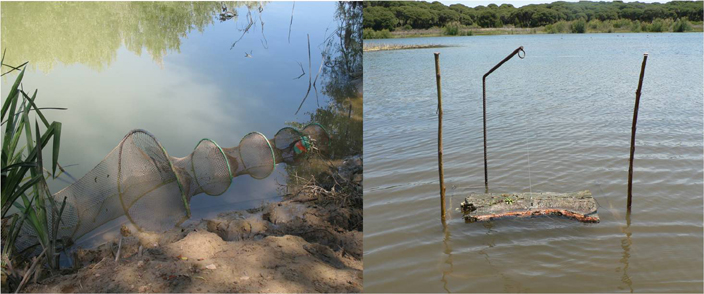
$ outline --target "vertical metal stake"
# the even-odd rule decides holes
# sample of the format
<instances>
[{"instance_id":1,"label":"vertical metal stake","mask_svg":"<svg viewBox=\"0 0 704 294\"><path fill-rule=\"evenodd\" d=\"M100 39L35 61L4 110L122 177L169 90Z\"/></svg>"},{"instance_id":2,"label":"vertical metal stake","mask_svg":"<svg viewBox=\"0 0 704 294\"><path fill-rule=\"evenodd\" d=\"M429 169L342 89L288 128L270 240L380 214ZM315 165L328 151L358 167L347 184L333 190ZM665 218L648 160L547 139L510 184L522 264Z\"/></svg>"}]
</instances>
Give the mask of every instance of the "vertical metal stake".
<instances>
[{"instance_id":1,"label":"vertical metal stake","mask_svg":"<svg viewBox=\"0 0 704 294\"><path fill-rule=\"evenodd\" d=\"M439 175L440 185L441 207L441 214L442 222L445 223L445 215L446 211L445 204L445 190L446 190L444 182L443 154L442 135L442 117L443 113L442 108L441 80L439 60L440 52L434 53L435 61L436 81L437 85L438 101L438 109L437 109L439 117L438 124L438 153Z\"/></svg>"},{"instance_id":2,"label":"vertical metal stake","mask_svg":"<svg viewBox=\"0 0 704 294\"><path fill-rule=\"evenodd\" d=\"M482 76L483 96L483 132L484 154L484 165L485 187L486 193L488 193L488 178L487 155L487 146L486 141L487 137L486 126L486 79L489 75L514 56L517 55L522 59L525 57L525 51L521 45L505 58L497 64L486 73ZM520 52L523 52L523 56L520 55Z\"/></svg>"},{"instance_id":3,"label":"vertical metal stake","mask_svg":"<svg viewBox=\"0 0 704 294\"><path fill-rule=\"evenodd\" d=\"M486 76L482 79L483 87L483 139L484 161L484 169L485 183L485 187L488 191L488 176L487 153L487 145L486 140L487 142L486 121L486 80Z\"/></svg>"},{"instance_id":4,"label":"vertical metal stake","mask_svg":"<svg viewBox=\"0 0 704 294\"><path fill-rule=\"evenodd\" d=\"M642 86L644 75L648 54L644 53L643 60L640 75L638 87L636 93L636 98L635 102L632 129L629 166L628 179L628 191L627 210L630 211L632 202L632 186L633 164L635 148L635 142L636 128L639 106L640 99Z\"/></svg>"}]
</instances>

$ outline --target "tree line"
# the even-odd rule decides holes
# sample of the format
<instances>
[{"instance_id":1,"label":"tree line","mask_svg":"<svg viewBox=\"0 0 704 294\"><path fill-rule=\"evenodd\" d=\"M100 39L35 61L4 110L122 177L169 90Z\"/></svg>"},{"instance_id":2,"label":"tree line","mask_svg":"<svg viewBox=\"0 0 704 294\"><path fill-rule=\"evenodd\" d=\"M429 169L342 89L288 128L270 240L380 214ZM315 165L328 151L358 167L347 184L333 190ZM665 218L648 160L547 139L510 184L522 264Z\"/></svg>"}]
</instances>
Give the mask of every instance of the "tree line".
<instances>
[{"instance_id":1,"label":"tree line","mask_svg":"<svg viewBox=\"0 0 704 294\"><path fill-rule=\"evenodd\" d=\"M392 31L399 28L408 29L426 29L434 27L444 27L450 24L488 28L495 28L509 26L524 28L532 28L550 25L563 21L576 21L581 20L588 22L593 20L610 21L626 19L631 21L650 22L662 19L680 19L698 22L703 20L703 1L674 1L662 4L658 3L642 3L638 2L624 3L620 1L608 2L566 2L560 1L547 4L535 4L527 5L517 8L510 4L479 6L471 8L461 4L454 4L447 6L439 2L364 1L363 11L364 15L363 27L367 29Z\"/></svg>"}]
</instances>

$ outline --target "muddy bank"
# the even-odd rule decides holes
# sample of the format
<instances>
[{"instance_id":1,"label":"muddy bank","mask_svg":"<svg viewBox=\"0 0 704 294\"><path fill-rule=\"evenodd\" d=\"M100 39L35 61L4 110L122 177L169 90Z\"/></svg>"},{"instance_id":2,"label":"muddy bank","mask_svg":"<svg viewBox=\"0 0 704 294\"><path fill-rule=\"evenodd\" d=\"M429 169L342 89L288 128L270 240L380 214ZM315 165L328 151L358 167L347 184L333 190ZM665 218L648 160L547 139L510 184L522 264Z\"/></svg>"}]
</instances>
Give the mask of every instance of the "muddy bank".
<instances>
[{"instance_id":1,"label":"muddy bank","mask_svg":"<svg viewBox=\"0 0 704 294\"><path fill-rule=\"evenodd\" d=\"M212 219L205 219L193 224L161 234L145 232L131 232L123 226L121 246L118 241L89 250L79 249L75 255L76 267L61 274L42 279L22 290L29 292L362 292L362 256L362 157L358 156L338 162L305 184L288 188L288 193L281 202L267 204L254 209L223 213ZM115 261L117 253L121 257Z\"/></svg>"}]
</instances>

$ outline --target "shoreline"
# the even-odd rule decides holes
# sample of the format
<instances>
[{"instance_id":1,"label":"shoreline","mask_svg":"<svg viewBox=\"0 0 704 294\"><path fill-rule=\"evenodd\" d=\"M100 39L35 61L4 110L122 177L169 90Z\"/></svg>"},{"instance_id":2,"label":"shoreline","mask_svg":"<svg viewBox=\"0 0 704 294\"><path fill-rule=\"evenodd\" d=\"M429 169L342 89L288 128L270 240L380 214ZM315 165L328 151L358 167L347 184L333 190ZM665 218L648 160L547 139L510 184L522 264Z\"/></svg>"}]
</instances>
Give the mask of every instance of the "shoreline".
<instances>
[{"instance_id":1,"label":"shoreline","mask_svg":"<svg viewBox=\"0 0 704 294\"><path fill-rule=\"evenodd\" d=\"M387 51L392 50L401 50L420 49L437 48L441 48L452 47L448 45L432 44L413 44L409 45L401 44L369 44L363 46L363 52Z\"/></svg>"},{"instance_id":2,"label":"shoreline","mask_svg":"<svg viewBox=\"0 0 704 294\"><path fill-rule=\"evenodd\" d=\"M279 202L268 203L252 209L225 212L212 219L206 219L163 233L131 232L123 225L121 242L117 240L93 249L78 249L74 255L76 266L28 285L22 292L274 292L363 292L362 155L356 155L335 163L315 177L315 182L289 188L289 193Z\"/></svg>"},{"instance_id":3,"label":"shoreline","mask_svg":"<svg viewBox=\"0 0 704 294\"><path fill-rule=\"evenodd\" d=\"M508 27L500 28L485 28L463 29L460 30L457 35L450 35L444 34L442 28L421 29L403 30L398 30L390 32L391 38L385 38L387 39L415 38L436 37L449 37L472 36L501 35L526 35L549 34L544 27L528 28L512 28ZM605 31L600 31L586 30L588 31L582 34L596 34L600 33L609 34L649 34L674 33L669 31L661 32L633 32L629 30L615 30L611 32ZM692 31L681 33L700 33L704 32L704 28L702 24L695 24ZM554 33L557 34L578 34L580 33L563 32L561 33ZM367 40L379 40L384 38L368 38Z\"/></svg>"}]
</instances>

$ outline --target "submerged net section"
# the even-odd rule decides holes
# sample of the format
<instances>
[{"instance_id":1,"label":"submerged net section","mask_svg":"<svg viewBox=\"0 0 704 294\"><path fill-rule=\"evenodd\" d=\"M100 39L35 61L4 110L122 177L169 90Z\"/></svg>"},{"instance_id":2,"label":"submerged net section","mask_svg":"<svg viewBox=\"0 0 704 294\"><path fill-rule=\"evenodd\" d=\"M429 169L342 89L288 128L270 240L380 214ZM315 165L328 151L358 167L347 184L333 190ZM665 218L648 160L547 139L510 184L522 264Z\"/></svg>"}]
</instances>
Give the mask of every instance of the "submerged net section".
<instances>
[{"instance_id":1,"label":"submerged net section","mask_svg":"<svg viewBox=\"0 0 704 294\"><path fill-rule=\"evenodd\" d=\"M324 155L329 151L330 138L326 130L317 123L312 123L300 130L289 127L279 130L271 141L257 131L244 136L237 147L223 148L210 139L204 139L199 142L192 153L182 158L171 157L153 135L143 130L133 130L94 168L76 182L53 195L58 205L66 198L66 204L59 223L58 237L75 240L96 228L123 215L140 230L164 231L181 224L190 217L190 202L193 196L203 193L212 196L222 195L229 187L234 176L249 175L256 179L266 178L273 172L277 163L294 164L305 158L315 149ZM16 242L18 252L39 242L29 224L24 224L24 232ZM54 219L49 214L49 227L53 228ZM54 209L48 206L47 211Z\"/></svg>"}]
</instances>

